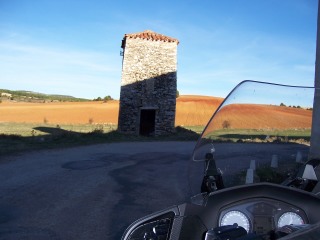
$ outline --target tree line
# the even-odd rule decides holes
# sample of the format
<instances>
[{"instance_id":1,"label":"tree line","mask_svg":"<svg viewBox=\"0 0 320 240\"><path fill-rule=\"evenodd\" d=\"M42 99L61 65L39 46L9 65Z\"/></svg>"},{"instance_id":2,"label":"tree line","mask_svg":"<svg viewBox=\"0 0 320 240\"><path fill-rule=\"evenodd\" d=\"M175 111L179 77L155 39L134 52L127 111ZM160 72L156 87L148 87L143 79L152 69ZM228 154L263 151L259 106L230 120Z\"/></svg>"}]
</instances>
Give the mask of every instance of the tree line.
<instances>
[{"instance_id":1,"label":"tree line","mask_svg":"<svg viewBox=\"0 0 320 240\"><path fill-rule=\"evenodd\" d=\"M106 101L104 102L111 100L115 100L109 95L107 96L103 97L105 98L98 97L92 100L95 101Z\"/></svg>"}]
</instances>

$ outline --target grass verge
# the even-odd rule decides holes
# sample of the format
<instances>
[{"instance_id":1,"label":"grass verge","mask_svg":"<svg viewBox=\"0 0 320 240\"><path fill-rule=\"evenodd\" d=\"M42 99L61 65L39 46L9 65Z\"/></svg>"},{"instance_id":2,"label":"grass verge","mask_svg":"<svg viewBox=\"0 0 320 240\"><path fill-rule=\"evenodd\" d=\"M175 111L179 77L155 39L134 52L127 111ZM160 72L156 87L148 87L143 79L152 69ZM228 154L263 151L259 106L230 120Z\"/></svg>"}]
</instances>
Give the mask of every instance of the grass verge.
<instances>
[{"instance_id":1,"label":"grass verge","mask_svg":"<svg viewBox=\"0 0 320 240\"><path fill-rule=\"evenodd\" d=\"M263 142L298 142L306 144L310 144L311 133L311 129L296 129L274 130L270 130L262 129L258 130L254 129L225 129L213 131L206 136L211 140L221 142L221 141L238 142L258 142L256 143Z\"/></svg>"},{"instance_id":2,"label":"grass verge","mask_svg":"<svg viewBox=\"0 0 320 240\"><path fill-rule=\"evenodd\" d=\"M157 137L148 137L124 134L117 131L117 125L105 125L101 124L97 125L92 124L74 125L33 124L15 123L0 123L0 156L6 154L42 149L48 149L70 147L87 145L101 143L143 141L196 141L200 135L197 132L193 131L196 127L184 128L177 126L174 133Z\"/></svg>"}]
</instances>

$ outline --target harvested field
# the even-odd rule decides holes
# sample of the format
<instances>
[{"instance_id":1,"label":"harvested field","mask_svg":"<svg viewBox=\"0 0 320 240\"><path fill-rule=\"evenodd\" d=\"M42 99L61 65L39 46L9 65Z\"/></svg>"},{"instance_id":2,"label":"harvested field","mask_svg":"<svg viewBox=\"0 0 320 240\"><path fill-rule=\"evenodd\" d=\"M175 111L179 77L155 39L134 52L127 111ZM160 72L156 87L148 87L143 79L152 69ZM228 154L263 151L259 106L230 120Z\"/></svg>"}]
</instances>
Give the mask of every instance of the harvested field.
<instances>
[{"instance_id":1,"label":"harvested field","mask_svg":"<svg viewBox=\"0 0 320 240\"><path fill-rule=\"evenodd\" d=\"M67 124L117 124L118 120L119 101L113 100L114 101L102 102L68 102L46 103L28 103L2 102L0 105L0 122L33 123ZM192 126L205 125L215 110L219 105L223 99L203 96L182 96L177 99L176 126Z\"/></svg>"},{"instance_id":2,"label":"harvested field","mask_svg":"<svg viewBox=\"0 0 320 240\"><path fill-rule=\"evenodd\" d=\"M302 129L310 129L311 125L312 117L312 111L300 108L293 108L287 107L266 105L240 104L232 104L234 105L229 105L221 109L215 118L215 124L211 130L219 129L223 128L223 122L228 121L229 127L227 128L238 129L293 129L297 128Z\"/></svg>"},{"instance_id":3,"label":"harvested field","mask_svg":"<svg viewBox=\"0 0 320 240\"><path fill-rule=\"evenodd\" d=\"M105 124L116 125L118 121L119 101L113 100L106 102L70 102L48 103L26 103L4 102L0 103L0 123L3 122L53 124ZM273 126L276 128L286 128L297 127L306 128L310 127L312 115L312 111L303 109L275 106L251 105L249 106L243 104L229 106L222 111L232 112L230 119L228 119L231 128L248 128L248 126L256 128L263 128ZM176 121L176 126L204 126L223 100L222 98L199 96L184 95L177 98ZM257 123L256 118L264 119L264 121L260 121L258 126L252 125Z\"/></svg>"},{"instance_id":4,"label":"harvested field","mask_svg":"<svg viewBox=\"0 0 320 240\"><path fill-rule=\"evenodd\" d=\"M12 122L39 123L62 124L85 124L89 123L110 124L116 124L118 120L119 101L109 101L105 103L100 101L96 102L69 102L47 103L20 103L4 102L0 104L0 122Z\"/></svg>"},{"instance_id":5,"label":"harvested field","mask_svg":"<svg viewBox=\"0 0 320 240\"><path fill-rule=\"evenodd\" d=\"M210 97L204 96L198 96L187 95L179 97L177 100L176 117L176 126L205 126L215 111L219 106L223 100L223 98Z\"/></svg>"}]
</instances>

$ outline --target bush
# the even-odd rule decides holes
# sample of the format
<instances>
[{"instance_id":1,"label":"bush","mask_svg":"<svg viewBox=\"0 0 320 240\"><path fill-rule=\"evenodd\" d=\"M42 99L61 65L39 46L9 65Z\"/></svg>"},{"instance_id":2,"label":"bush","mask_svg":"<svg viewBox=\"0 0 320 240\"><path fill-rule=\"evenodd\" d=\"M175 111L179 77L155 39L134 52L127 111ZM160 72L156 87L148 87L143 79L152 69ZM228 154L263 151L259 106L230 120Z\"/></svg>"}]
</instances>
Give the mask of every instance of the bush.
<instances>
[{"instance_id":1,"label":"bush","mask_svg":"<svg viewBox=\"0 0 320 240\"><path fill-rule=\"evenodd\" d=\"M109 94L107 97L106 95L103 99L100 97L96 97L98 98L93 99L93 101L102 101L102 99L105 103L106 102L110 100L114 100L113 99Z\"/></svg>"},{"instance_id":2,"label":"bush","mask_svg":"<svg viewBox=\"0 0 320 240\"><path fill-rule=\"evenodd\" d=\"M225 120L226 121L223 121L222 125L223 129L227 129L230 128L231 125L229 121Z\"/></svg>"},{"instance_id":3,"label":"bush","mask_svg":"<svg viewBox=\"0 0 320 240\"><path fill-rule=\"evenodd\" d=\"M89 135L102 134L104 133L104 126L103 125L99 125L95 127L92 131L88 133Z\"/></svg>"},{"instance_id":4,"label":"bush","mask_svg":"<svg viewBox=\"0 0 320 240\"><path fill-rule=\"evenodd\" d=\"M103 100L105 101L103 102L106 102L110 100L114 100L113 99L110 95L106 96L105 96Z\"/></svg>"},{"instance_id":5,"label":"bush","mask_svg":"<svg viewBox=\"0 0 320 240\"><path fill-rule=\"evenodd\" d=\"M102 98L100 97L97 98L92 100L95 101L102 101Z\"/></svg>"}]
</instances>

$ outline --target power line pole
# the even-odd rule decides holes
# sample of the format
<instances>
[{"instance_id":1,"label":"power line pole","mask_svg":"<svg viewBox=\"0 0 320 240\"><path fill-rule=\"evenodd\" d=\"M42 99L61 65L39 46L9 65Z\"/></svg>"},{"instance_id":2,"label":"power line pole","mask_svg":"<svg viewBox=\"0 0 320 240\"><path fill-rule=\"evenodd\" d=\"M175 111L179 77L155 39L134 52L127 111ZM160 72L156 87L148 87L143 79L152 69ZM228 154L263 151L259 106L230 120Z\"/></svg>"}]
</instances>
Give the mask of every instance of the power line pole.
<instances>
[{"instance_id":1,"label":"power line pole","mask_svg":"<svg viewBox=\"0 0 320 240\"><path fill-rule=\"evenodd\" d=\"M312 129L311 136L310 157L311 158L316 158L320 159L320 15L320 0L318 2L318 9L317 30L316 51L315 76L315 87L316 87L314 99L313 112Z\"/></svg>"}]
</instances>

